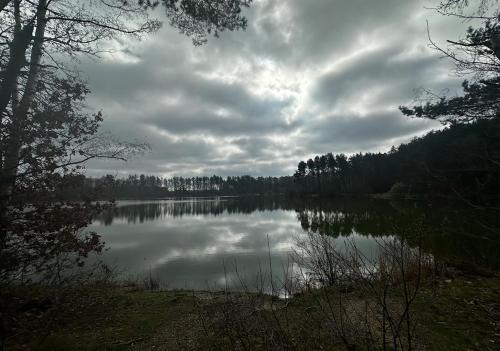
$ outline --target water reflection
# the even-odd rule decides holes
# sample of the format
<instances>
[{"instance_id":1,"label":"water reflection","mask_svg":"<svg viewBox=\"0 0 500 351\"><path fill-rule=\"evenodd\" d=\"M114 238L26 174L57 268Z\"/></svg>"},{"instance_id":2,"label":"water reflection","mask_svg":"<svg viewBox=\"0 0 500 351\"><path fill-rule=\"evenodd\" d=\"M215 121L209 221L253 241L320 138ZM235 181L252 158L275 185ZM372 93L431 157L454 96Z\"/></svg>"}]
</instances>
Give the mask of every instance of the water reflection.
<instances>
[{"instance_id":1,"label":"water reflection","mask_svg":"<svg viewBox=\"0 0 500 351\"><path fill-rule=\"evenodd\" d=\"M241 277L251 280L268 267L268 237L271 250L271 263L277 273L281 272L297 237L309 231L317 234L330 235L340 242L344 240L355 240L362 250L375 254L377 246L375 238L403 236L405 240L414 245L421 241L426 250L449 259L467 259L476 264L500 267L496 253L500 247L497 241L490 238L476 235L477 226L464 216L464 211L440 207L424 206L414 202L393 202L378 200L345 200L329 201L258 197L240 198L221 198L176 199L153 201L121 201L113 209L95 219L92 229L102 234L105 241L111 249L103 255L106 262L121 267L127 275L142 275L150 273L173 288L190 288L203 289L209 286L221 287L227 275L235 281L235 265ZM424 218L426 229L422 240L403 230L417 218Z\"/></svg>"},{"instance_id":2,"label":"water reflection","mask_svg":"<svg viewBox=\"0 0 500 351\"><path fill-rule=\"evenodd\" d=\"M189 198L153 201L120 201L117 207L98 218L98 222L105 225L111 225L114 220L124 220L128 223L134 223L155 220L166 217L176 217L205 215L216 216L221 215L244 214L250 214L257 211L295 210L298 202L283 198L255 197L240 198L236 197L216 197L214 198Z\"/></svg>"}]
</instances>

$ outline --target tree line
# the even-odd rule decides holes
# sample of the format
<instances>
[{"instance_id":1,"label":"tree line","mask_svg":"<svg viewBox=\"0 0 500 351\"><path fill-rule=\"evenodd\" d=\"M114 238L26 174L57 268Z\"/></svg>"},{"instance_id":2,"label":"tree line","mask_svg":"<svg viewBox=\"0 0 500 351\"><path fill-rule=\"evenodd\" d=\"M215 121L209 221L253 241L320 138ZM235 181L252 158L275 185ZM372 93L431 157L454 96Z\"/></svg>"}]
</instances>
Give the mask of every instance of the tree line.
<instances>
[{"instance_id":1,"label":"tree line","mask_svg":"<svg viewBox=\"0 0 500 351\"><path fill-rule=\"evenodd\" d=\"M464 124L454 124L442 130L433 131L422 137L414 139L410 142L396 147L385 153L360 153L349 156L342 154L334 155L330 153L299 162L294 178L297 191L304 194L311 193L332 195L339 194L385 193L426 194L436 194L458 196L484 203L499 197L500 189L500 119L495 118L476 121Z\"/></svg>"},{"instance_id":2,"label":"tree line","mask_svg":"<svg viewBox=\"0 0 500 351\"><path fill-rule=\"evenodd\" d=\"M107 175L100 178L86 178L82 176L77 186L70 189L62 189L61 193L81 192L83 194L99 193L102 198L143 198L177 196L236 195L261 194L278 194L292 196L304 196L311 195L327 197L345 195L379 194L388 193L395 195L431 195L458 196L483 203L493 200L500 194L500 122L498 118L478 120L467 124L457 123L440 130L432 131L422 137L415 138L408 143L395 147L384 153L359 153L351 155L329 153L300 161L293 176L272 177L230 176L163 177L143 174L133 175L123 178Z\"/></svg>"},{"instance_id":3,"label":"tree line","mask_svg":"<svg viewBox=\"0 0 500 351\"><path fill-rule=\"evenodd\" d=\"M223 177L215 175L209 176L184 177L180 176L168 177L140 174L129 175L123 179L109 174L99 178L87 178L82 175L69 182L70 186L63 186L58 189L56 198L72 198L98 195L100 199L116 199L157 198L175 196L195 196L228 195L271 194L285 194L292 188L293 182L292 177L253 177L248 175Z\"/></svg>"}]
</instances>

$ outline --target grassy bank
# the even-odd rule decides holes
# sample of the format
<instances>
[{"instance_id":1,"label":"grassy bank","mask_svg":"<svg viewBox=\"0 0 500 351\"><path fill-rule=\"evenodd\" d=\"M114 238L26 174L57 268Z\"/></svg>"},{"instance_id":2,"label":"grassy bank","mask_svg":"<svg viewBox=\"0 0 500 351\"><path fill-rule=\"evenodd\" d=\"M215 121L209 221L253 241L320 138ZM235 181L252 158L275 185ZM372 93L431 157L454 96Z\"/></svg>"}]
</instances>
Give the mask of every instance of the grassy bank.
<instances>
[{"instance_id":1,"label":"grassy bank","mask_svg":"<svg viewBox=\"0 0 500 351\"><path fill-rule=\"evenodd\" d=\"M333 337L325 301L338 299L338 292L334 289L325 288L300 294L289 300L281 300L250 294L233 294L194 292L152 292L130 287L99 286L76 291L70 289L56 294L48 289L23 291L3 289L3 297L15 302L10 304L4 313L13 316L5 325L11 332L6 344L6 350L137 350L276 349L277 344L282 349L323 349L342 350L348 347L340 339ZM499 275L483 276L471 276L456 273L454 277L446 277L423 287L414 304L414 315L416 320L415 339L415 348L431 350L496 350L500 348L500 279ZM364 335L356 335L357 330L350 330L351 337L363 339ZM353 290L349 298L357 300L359 292ZM23 296L22 300L15 295Z\"/></svg>"}]
</instances>

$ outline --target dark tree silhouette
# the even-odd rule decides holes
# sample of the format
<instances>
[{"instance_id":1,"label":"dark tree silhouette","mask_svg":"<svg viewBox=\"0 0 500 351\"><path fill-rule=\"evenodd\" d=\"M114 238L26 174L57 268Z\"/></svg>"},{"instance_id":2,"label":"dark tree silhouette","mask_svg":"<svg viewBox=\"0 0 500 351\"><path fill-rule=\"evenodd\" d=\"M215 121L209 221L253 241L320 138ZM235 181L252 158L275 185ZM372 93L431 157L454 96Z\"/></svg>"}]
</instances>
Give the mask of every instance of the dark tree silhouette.
<instances>
[{"instance_id":1,"label":"dark tree silhouette","mask_svg":"<svg viewBox=\"0 0 500 351\"><path fill-rule=\"evenodd\" d=\"M447 40L447 47L443 47L433 41L429 33L430 46L449 59L455 64L455 71L458 76L467 76L468 80L463 81L463 95L454 97L441 96L428 92L424 98L429 99L425 104L411 107L399 107L404 114L412 117L436 119L445 124L456 123L468 123L483 119L490 119L499 118L500 94L500 11L497 0L482 0L474 3L479 8L471 8L473 4L465 0L448 0L443 2L435 9L442 15L455 17L460 20L473 20L481 22L479 27L469 27L464 38L456 40Z\"/></svg>"},{"instance_id":2,"label":"dark tree silhouette","mask_svg":"<svg viewBox=\"0 0 500 351\"><path fill-rule=\"evenodd\" d=\"M196 1L192 0L137 1L114 0L81 1L65 0L0 0L0 258L2 278L10 274L14 278L24 271L41 267L33 257L29 260L20 261L24 249L41 253L28 244L28 238L49 244L55 235L61 243L66 240L69 245L62 245L60 252L80 251L82 257L93 249L100 250L100 242L93 237L89 246L75 236L88 222L90 214L99 206L81 206L73 201L62 206L54 197L57 189L66 188L71 181L81 181L80 174L86 161L100 157L124 159L131 153L143 150L145 146L120 142L109 136L98 135L98 127L103 115L86 111L85 100L88 90L67 63L81 55L100 56L111 39L125 36L139 38L158 29L162 23L149 17L150 10L160 6L164 8L167 19L184 34L192 38L195 45L204 43L208 35L217 36L225 30L245 29L246 21L240 10L250 5L251 0ZM64 215L64 211L77 210L80 214ZM182 190L190 185L182 184ZM141 187L146 185L141 178ZM65 219L74 218L74 223Z\"/></svg>"},{"instance_id":3,"label":"dark tree silhouette","mask_svg":"<svg viewBox=\"0 0 500 351\"><path fill-rule=\"evenodd\" d=\"M500 10L497 0L482 0L478 2L471 2L463 0L448 0L442 2L436 10L443 15L455 17L460 20L474 20L480 23L477 28L469 27L463 39L447 41L448 46L444 48L435 43L429 34L430 45L455 64L456 75L468 77L462 84L463 92L460 96L439 96L428 92L426 104L399 108L406 116L438 120L445 125L455 125L460 124L475 129L470 138L465 138L452 141L461 152L447 155L450 159L443 160L443 164L449 164L450 168L446 170L442 167L436 168L431 166L427 160L422 160L422 167L436 179L448 185L455 194L462 199L473 197L484 203L485 196L492 197L498 194L498 185L500 181L500 135L498 126L500 118ZM469 186L464 189L459 186L465 179L468 184L475 183L474 187ZM459 177L463 181L457 183Z\"/></svg>"}]
</instances>

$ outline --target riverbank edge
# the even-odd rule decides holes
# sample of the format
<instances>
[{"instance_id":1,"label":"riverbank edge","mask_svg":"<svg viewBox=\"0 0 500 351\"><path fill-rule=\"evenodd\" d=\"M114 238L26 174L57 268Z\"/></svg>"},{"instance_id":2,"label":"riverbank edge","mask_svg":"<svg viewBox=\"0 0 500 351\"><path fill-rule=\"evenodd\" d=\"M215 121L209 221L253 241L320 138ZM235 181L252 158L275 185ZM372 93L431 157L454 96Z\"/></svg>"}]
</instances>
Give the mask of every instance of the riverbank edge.
<instances>
[{"instance_id":1,"label":"riverbank edge","mask_svg":"<svg viewBox=\"0 0 500 351\"><path fill-rule=\"evenodd\" d=\"M9 299L15 303L8 307L14 315L9 322L13 332L6 341L7 350L145 350L209 349L214 341L204 332L200 323L200 311L209 309L229 297L223 292L191 291L149 291L136 286L110 285L94 285L76 289L69 288L55 292L50 288L2 289L3 300ZM452 350L463 349L492 350L500 348L500 274L477 275L456 273L452 276L444 277L432 286L424 286L415 305L419 334L427 349ZM299 320L310 314L317 294L336 293L326 288L301 294L287 300L274 299L269 296L253 294L252 298L264 299L264 304L278 307L286 305ZM229 293L232 298L245 295L241 293Z\"/></svg>"}]
</instances>

